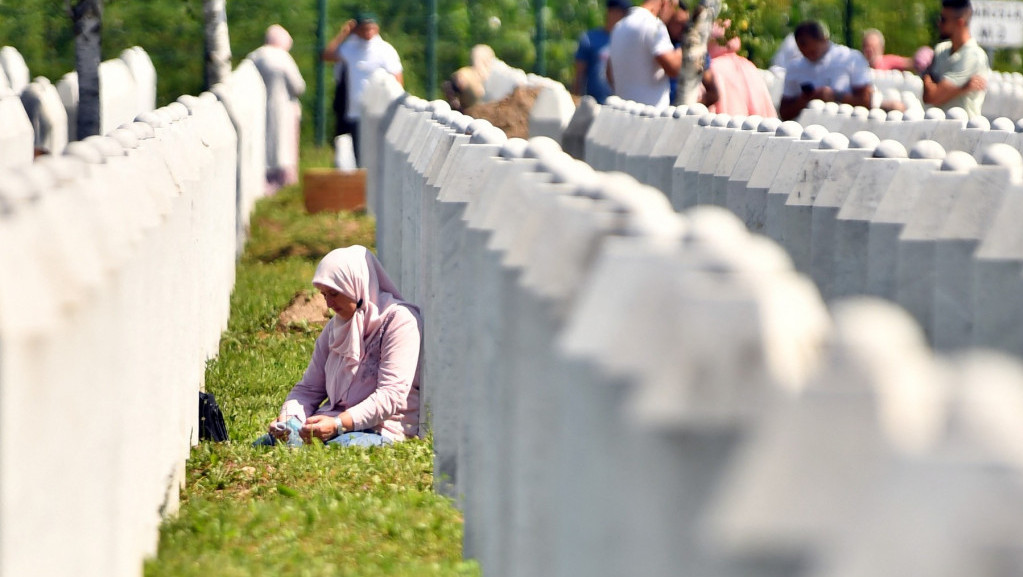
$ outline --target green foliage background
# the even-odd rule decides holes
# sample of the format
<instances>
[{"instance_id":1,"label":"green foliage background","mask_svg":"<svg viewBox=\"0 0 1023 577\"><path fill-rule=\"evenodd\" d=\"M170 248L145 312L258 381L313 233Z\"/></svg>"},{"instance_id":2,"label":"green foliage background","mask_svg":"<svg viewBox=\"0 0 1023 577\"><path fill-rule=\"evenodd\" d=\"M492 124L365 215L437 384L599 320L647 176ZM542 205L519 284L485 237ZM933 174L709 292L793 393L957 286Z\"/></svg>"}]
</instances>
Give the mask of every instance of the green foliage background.
<instances>
[{"instance_id":1,"label":"green foliage background","mask_svg":"<svg viewBox=\"0 0 1023 577\"><path fill-rule=\"evenodd\" d=\"M124 49L138 44L148 51L158 71L158 102L163 105L182 94L195 94L203 90L203 51L202 0L106 0L104 18L104 58L114 58ZM491 45L499 57L516 67L532 71L537 60L534 46L535 0L437 0L439 16L438 65L440 80L467 62L470 48L479 42ZM65 0L0 0L0 45L13 45L24 55L32 73L57 80L74 65L73 35ZM296 39L292 52L310 87L303 100L306 110L305 121L310 128L315 90L317 0L228 0L228 17L235 64L261 44L266 26L280 22ZM733 33L741 37L746 55L760 67L766 66L781 40L794 24L809 17L826 22L836 40L844 43L847 0L730 0L723 15L733 20ZM426 34L427 2L403 0L328 0L328 37L360 9L371 9L379 15L383 36L395 46L403 58L407 90L427 97ZM851 27L853 45L858 47L861 30L875 26L887 36L889 52L910 55L921 45L934 45L936 38L934 23L941 3L937 0L853 0ZM547 33L546 75L570 85L573 73L573 56L579 34L602 23L604 0L545 0L544 16ZM993 61L998 70L1021 70L1019 50L1001 50ZM329 66L326 71L328 104L333 86ZM311 138L311 128L303 134Z\"/></svg>"}]
</instances>

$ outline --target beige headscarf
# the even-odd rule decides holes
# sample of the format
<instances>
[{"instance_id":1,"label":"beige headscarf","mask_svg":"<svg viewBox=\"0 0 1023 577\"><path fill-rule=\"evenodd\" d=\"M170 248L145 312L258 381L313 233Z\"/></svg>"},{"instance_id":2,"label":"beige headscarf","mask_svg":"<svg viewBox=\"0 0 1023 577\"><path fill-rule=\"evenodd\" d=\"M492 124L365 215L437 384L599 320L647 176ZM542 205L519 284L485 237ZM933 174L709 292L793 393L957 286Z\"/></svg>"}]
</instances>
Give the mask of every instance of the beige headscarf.
<instances>
[{"instance_id":1,"label":"beige headscarf","mask_svg":"<svg viewBox=\"0 0 1023 577\"><path fill-rule=\"evenodd\" d=\"M293 44L293 39L286 29L276 23L267 28L265 36L265 44L279 48L289 52Z\"/></svg>"},{"instance_id":2,"label":"beige headscarf","mask_svg":"<svg viewBox=\"0 0 1023 577\"><path fill-rule=\"evenodd\" d=\"M418 312L418 308L404 301L398 290L374 254L364 246L354 245L349 247L331 251L320 261L313 278L313 284L335 290L360 304L353 316L348 322L336 315L330 322L330 353L326 363L340 363L337 373L339 378L326 384L327 394L333 404L349 387L361 363L368 339L380 328L390 307L397 305L404 305Z\"/></svg>"}]
</instances>

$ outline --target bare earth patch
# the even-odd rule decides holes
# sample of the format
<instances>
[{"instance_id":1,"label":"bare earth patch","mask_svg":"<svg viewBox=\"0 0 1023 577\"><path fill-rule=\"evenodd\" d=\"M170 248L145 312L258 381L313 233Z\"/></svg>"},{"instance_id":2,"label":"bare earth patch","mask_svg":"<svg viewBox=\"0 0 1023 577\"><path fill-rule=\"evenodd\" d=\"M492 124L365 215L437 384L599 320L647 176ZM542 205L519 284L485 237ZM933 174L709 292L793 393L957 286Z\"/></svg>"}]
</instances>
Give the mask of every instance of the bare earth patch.
<instances>
[{"instance_id":1,"label":"bare earth patch","mask_svg":"<svg viewBox=\"0 0 1023 577\"><path fill-rule=\"evenodd\" d=\"M324 325L330 318L330 312L322 295L317 292L298 291L278 317L278 329L286 331L292 328L303 327L310 325Z\"/></svg>"},{"instance_id":2,"label":"bare earth patch","mask_svg":"<svg viewBox=\"0 0 1023 577\"><path fill-rule=\"evenodd\" d=\"M528 138L529 114L539 92L539 88L522 86L515 89L513 93L502 100L478 104L467 109L465 113L474 118L487 120L496 127L504 131L509 138Z\"/></svg>"}]
</instances>

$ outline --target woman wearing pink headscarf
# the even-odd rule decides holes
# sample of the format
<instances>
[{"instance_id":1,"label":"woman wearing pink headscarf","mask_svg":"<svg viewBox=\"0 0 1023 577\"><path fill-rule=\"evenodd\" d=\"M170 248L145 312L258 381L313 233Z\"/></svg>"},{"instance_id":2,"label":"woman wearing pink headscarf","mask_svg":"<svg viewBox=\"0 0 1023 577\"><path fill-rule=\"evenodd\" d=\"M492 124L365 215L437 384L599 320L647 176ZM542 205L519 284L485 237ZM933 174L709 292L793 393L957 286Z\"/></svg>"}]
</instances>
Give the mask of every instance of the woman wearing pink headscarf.
<instances>
[{"instance_id":1,"label":"woman wearing pink headscarf","mask_svg":"<svg viewBox=\"0 0 1023 577\"><path fill-rule=\"evenodd\" d=\"M257 440L255 445L271 445L279 440L295 446L316 438L328 444L366 446L385 444L416 436L419 430L419 367L421 339L420 313L416 306L405 302L375 256L362 245L333 250L323 258L315 272L313 282L335 314L317 338L311 360L302 378L292 389L267 435Z\"/></svg>"},{"instance_id":2,"label":"woman wearing pink headscarf","mask_svg":"<svg viewBox=\"0 0 1023 577\"><path fill-rule=\"evenodd\" d=\"M761 73L751 61L737 54L740 48L740 40L736 37L723 42L726 28L731 24L727 20L721 23L715 23L708 44L708 52L711 58L711 68L718 94L718 100L707 108L712 112L744 116L758 115L765 118L778 116L769 91Z\"/></svg>"}]
</instances>

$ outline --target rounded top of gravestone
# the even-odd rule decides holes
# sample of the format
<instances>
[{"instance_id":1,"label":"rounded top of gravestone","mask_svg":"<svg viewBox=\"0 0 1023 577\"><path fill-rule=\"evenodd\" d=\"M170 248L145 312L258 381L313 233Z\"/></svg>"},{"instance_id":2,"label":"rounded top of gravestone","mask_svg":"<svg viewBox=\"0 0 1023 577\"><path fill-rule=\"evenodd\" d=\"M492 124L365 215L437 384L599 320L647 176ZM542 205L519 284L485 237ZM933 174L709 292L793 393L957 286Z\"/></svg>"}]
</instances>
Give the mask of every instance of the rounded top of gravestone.
<instances>
[{"instance_id":1,"label":"rounded top of gravestone","mask_svg":"<svg viewBox=\"0 0 1023 577\"><path fill-rule=\"evenodd\" d=\"M683 242L688 245L701 245L720 242L727 244L746 241L750 235L744 223L732 212L722 207L714 205L698 205L685 211L684 215L687 219L688 225L683 236Z\"/></svg>"},{"instance_id":2,"label":"rounded top of gravestone","mask_svg":"<svg viewBox=\"0 0 1023 577\"><path fill-rule=\"evenodd\" d=\"M440 99L436 99L429 102L429 111L433 112L433 117L436 118L438 113L450 112L451 108L450 104L445 100Z\"/></svg>"},{"instance_id":3,"label":"rounded top of gravestone","mask_svg":"<svg viewBox=\"0 0 1023 577\"><path fill-rule=\"evenodd\" d=\"M880 142L873 152L873 158L885 158L890 159L903 158L907 158L908 155L904 145L897 141L889 139L885 139Z\"/></svg>"},{"instance_id":4,"label":"rounded top of gravestone","mask_svg":"<svg viewBox=\"0 0 1023 577\"><path fill-rule=\"evenodd\" d=\"M528 142L524 139L516 137L507 139L502 145L500 151L500 157L509 159L522 158L525 156L528 146Z\"/></svg>"},{"instance_id":5,"label":"rounded top of gravestone","mask_svg":"<svg viewBox=\"0 0 1023 577\"><path fill-rule=\"evenodd\" d=\"M870 131L856 131L851 137L849 147L855 149L875 149L880 143L880 138L874 133Z\"/></svg>"},{"instance_id":6,"label":"rounded top of gravestone","mask_svg":"<svg viewBox=\"0 0 1023 577\"><path fill-rule=\"evenodd\" d=\"M1005 143L993 143L984 148L981 155L980 164L1004 167L1010 170L1011 180L1015 183L1019 183L1023 177L1023 158L1015 147Z\"/></svg>"},{"instance_id":7,"label":"rounded top of gravestone","mask_svg":"<svg viewBox=\"0 0 1023 577\"><path fill-rule=\"evenodd\" d=\"M920 121L924 119L924 109L917 107L915 108L909 108L903 112L903 121Z\"/></svg>"},{"instance_id":8,"label":"rounded top of gravestone","mask_svg":"<svg viewBox=\"0 0 1023 577\"><path fill-rule=\"evenodd\" d=\"M825 150L846 150L849 146L849 138L842 134L837 132L833 132L826 135L821 141L819 148Z\"/></svg>"},{"instance_id":9,"label":"rounded top of gravestone","mask_svg":"<svg viewBox=\"0 0 1023 577\"><path fill-rule=\"evenodd\" d=\"M839 108L839 104L832 101L830 101L825 103L823 111L828 114L837 115Z\"/></svg>"},{"instance_id":10,"label":"rounded top of gravestone","mask_svg":"<svg viewBox=\"0 0 1023 577\"><path fill-rule=\"evenodd\" d=\"M647 105L638 102L632 101L627 101L625 106L625 110L631 115L636 116L640 114Z\"/></svg>"},{"instance_id":11,"label":"rounded top of gravestone","mask_svg":"<svg viewBox=\"0 0 1023 577\"><path fill-rule=\"evenodd\" d=\"M776 133L776 132L783 122L779 118L773 117L769 117L762 120L757 127L757 131L763 133Z\"/></svg>"},{"instance_id":12,"label":"rounded top of gravestone","mask_svg":"<svg viewBox=\"0 0 1023 577\"><path fill-rule=\"evenodd\" d=\"M715 115L712 113L708 113L699 117L698 122L698 126L711 126L713 123Z\"/></svg>"},{"instance_id":13,"label":"rounded top of gravestone","mask_svg":"<svg viewBox=\"0 0 1023 577\"><path fill-rule=\"evenodd\" d=\"M991 123L986 117L980 116L975 116L968 119L966 127L972 129L991 130Z\"/></svg>"},{"instance_id":14,"label":"rounded top of gravestone","mask_svg":"<svg viewBox=\"0 0 1023 577\"><path fill-rule=\"evenodd\" d=\"M887 120L887 113L883 110L879 108L874 108L869 110L868 116L868 120L877 121L883 121Z\"/></svg>"},{"instance_id":15,"label":"rounded top of gravestone","mask_svg":"<svg viewBox=\"0 0 1023 577\"><path fill-rule=\"evenodd\" d=\"M687 107L686 114L690 116L701 116L710 113L708 109L704 104L700 103L696 103Z\"/></svg>"},{"instance_id":16,"label":"rounded top of gravestone","mask_svg":"<svg viewBox=\"0 0 1023 577\"><path fill-rule=\"evenodd\" d=\"M63 154L76 157L90 164L103 164L105 160L104 156L98 148L83 141L69 142Z\"/></svg>"},{"instance_id":17,"label":"rounded top of gravestone","mask_svg":"<svg viewBox=\"0 0 1023 577\"><path fill-rule=\"evenodd\" d=\"M946 119L963 121L964 123L969 120L969 116L967 112L963 108L959 107L953 107L945 111L945 115Z\"/></svg>"},{"instance_id":18,"label":"rounded top of gravestone","mask_svg":"<svg viewBox=\"0 0 1023 577\"><path fill-rule=\"evenodd\" d=\"M723 128L728 126L732 119L730 115L722 113L715 115L712 120L711 126L716 127Z\"/></svg>"},{"instance_id":19,"label":"rounded top of gravestone","mask_svg":"<svg viewBox=\"0 0 1023 577\"><path fill-rule=\"evenodd\" d=\"M806 109L813 111L821 111L825 109L825 102L819 99L814 99L807 104Z\"/></svg>"},{"instance_id":20,"label":"rounded top of gravestone","mask_svg":"<svg viewBox=\"0 0 1023 577\"><path fill-rule=\"evenodd\" d=\"M991 130L1010 132L1015 132L1015 122L1008 118L1003 116L997 118L991 122Z\"/></svg>"},{"instance_id":21,"label":"rounded top of gravestone","mask_svg":"<svg viewBox=\"0 0 1023 577\"><path fill-rule=\"evenodd\" d=\"M782 137L787 137L794 138L798 137L802 134L803 130L802 126L798 122L792 121L785 121L778 126L775 132L775 136Z\"/></svg>"},{"instance_id":22,"label":"rounded top of gravestone","mask_svg":"<svg viewBox=\"0 0 1023 577\"><path fill-rule=\"evenodd\" d=\"M473 132L470 137L470 144L499 145L503 144L507 139L506 134L501 130L492 126Z\"/></svg>"},{"instance_id":23,"label":"rounded top of gravestone","mask_svg":"<svg viewBox=\"0 0 1023 577\"><path fill-rule=\"evenodd\" d=\"M460 112L454 112L451 117L451 121L449 125L456 133L465 134L469 126L474 120L473 118Z\"/></svg>"},{"instance_id":24,"label":"rounded top of gravestone","mask_svg":"<svg viewBox=\"0 0 1023 577\"><path fill-rule=\"evenodd\" d=\"M855 106L852 113L852 117L858 119L868 119L870 114L870 109L864 106Z\"/></svg>"},{"instance_id":25,"label":"rounded top of gravestone","mask_svg":"<svg viewBox=\"0 0 1023 577\"><path fill-rule=\"evenodd\" d=\"M549 157L541 161L541 166L551 175L553 183L559 183L583 186L596 182L596 172L584 162L573 158L569 154L562 152L557 155Z\"/></svg>"},{"instance_id":26,"label":"rounded top of gravestone","mask_svg":"<svg viewBox=\"0 0 1023 577\"><path fill-rule=\"evenodd\" d=\"M676 107L671 105L661 110L659 117L669 118L675 117Z\"/></svg>"},{"instance_id":27,"label":"rounded top of gravestone","mask_svg":"<svg viewBox=\"0 0 1023 577\"><path fill-rule=\"evenodd\" d=\"M198 97L191 95L181 95L175 100L184 106L188 110L189 114L197 108L200 104L200 101Z\"/></svg>"},{"instance_id":28,"label":"rounded top of gravestone","mask_svg":"<svg viewBox=\"0 0 1023 577\"><path fill-rule=\"evenodd\" d=\"M752 115L744 118L742 124L740 128L747 131L753 131L757 130L758 126L764 121L763 117L756 115Z\"/></svg>"},{"instance_id":29,"label":"rounded top of gravestone","mask_svg":"<svg viewBox=\"0 0 1023 577\"><path fill-rule=\"evenodd\" d=\"M902 122L904 119L904 115L902 111L896 110L890 110L886 115L886 122Z\"/></svg>"},{"instance_id":30,"label":"rounded top of gravestone","mask_svg":"<svg viewBox=\"0 0 1023 577\"><path fill-rule=\"evenodd\" d=\"M454 120L454 110L434 110L434 122L446 126L451 126L451 121Z\"/></svg>"},{"instance_id":31,"label":"rounded top of gravestone","mask_svg":"<svg viewBox=\"0 0 1023 577\"><path fill-rule=\"evenodd\" d=\"M746 116L740 115L733 115L729 120L727 124L727 128L740 129L744 123Z\"/></svg>"},{"instance_id":32,"label":"rounded top of gravestone","mask_svg":"<svg viewBox=\"0 0 1023 577\"><path fill-rule=\"evenodd\" d=\"M528 139L528 147L525 156L529 158L543 159L550 156L559 154L563 152L557 141L549 137L543 136L537 136Z\"/></svg>"},{"instance_id":33,"label":"rounded top of gravestone","mask_svg":"<svg viewBox=\"0 0 1023 577\"><path fill-rule=\"evenodd\" d=\"M1019 133L1023 132L1023 118L1022 118L1016 121L1016 132Z\"/></svg>"},{"instance_id":34,"label":"rounded top of gravestone","mask_svg":"<svg viewBox=\"0 0 1023 577\"><path fill-rule=\"evenodd\" d=\"M967 171L977 166L977 161L971 154L958 150L953 150L948 152L941 166L941 171L947 171L962 172Z\"/></svg>"},{"instance_id":35,"label":"rounded top of gravestone","mask_svg":"<svg viewBox=\"0 0 1023 577\"><path fill-rule=\"evenodd\" d=\"M147 140L155 137L155 131L153 126L147 122L135 121L121 126L132 131L139 140Z\"/></svg>"},{"instance_id":36,"label":"rounded top of gravestone","mask_svg":"<svg viewBox=\"0 0 1023 577\"><path fill-rule=\"evenodd\" d=\"M946 156L946 152L943 146L939 143L933 140L920 140L913 145L909 153L909 159L922 159L943 160Z\"/></svg>"},{"instance_id":37,"label":"rounded top of gravestone","mask_svg":"<svg viewBox=\"0 0 1023 577\"><path fill-rule=\"evenodd\" d=\"M648 118L654 118L660 115L660 110L654 106L646 105L640 111L640 116Z\"/></svg>"},{"instance_id":38,"label":"rounded top of gravestone","mask_svg":"<svg viewBox=\"0 0 1023 577\"><path fill-rule=\"evenodd\" d=\"M139 145L139 138L132 130L126 127L120 127L109 133L109 137L116 141L123 149L136 149Z\"/></svg>"},{"instance_id":39,"label":"rounded top of gravestone","mask_svg":"<svg viewBox=\"0 0 1023 577\"><path fill-rule=\"evenodd\" d=\"M835 300L829 307L833 321L833 328L830 336L832 361L840 368L848 367L855 369L866 368L882 359L888 359L902 351L922 351L925 347L924 335L919 325L906 310L886 300L870 297L853 297Z\"/></svg>"},{"instance_id":40,"label":"rounded top of gravestone","mask_svg":"<svg viewBox=\"0 0 1023 577\"><path fill-rule=\"evenodd\" d=\"M163 118L154 111L144 111L136 116L135 121L147 124L153 128L161 128L164 124Z\"/></svg>"},{"instance_id":41,"label":"rounded top of gravestone","mask_svg":"<svg viewBox=\"0 0 1023 577\"><path fill-rule=\"evenodd\" d=\"M486 119L473 119L468 125L465 130L466 134L471 135L481 131L488 130L495 127Z\"/></svg>"},{"instance_id":42,"label":"rounded top of gravestone","mask_svg":"<svg viewBox=\"0 0 1023 577\"><path fill-rule=\"evenodd\" d=\"M164 107L164 108L169 117L174 121L179 121L189 116L189 111L184 105L179 102L173 102Z\"/></svg>"},{"instance_id":43,"label":"rounded top of gravestone","mask_svg":"<svg viewBox=\"0 0 1023 577\"><path fill-rule=\"evenodd\" d=\"M619 97L615 95L611 95L606 98L605 102L605 106L616 108L620 107L625 101Z\"/></svg>"},{"instance_id":44,"label":"rounded top of gravestone","mask_svg":"<svg viewBox=\"0 0 1023 577\"><path fill-rule=\"evenodd\" d=\"M685 105L680 105L675 107L671 117L676 118L681 118L689 114L688 113L689 107Z\"/></svg>"},{"instance_id":45,"label":"rounded top of gravestone","mask_svg":"<svg viewBox=\"0 0 1023 577\"><path fill-rule=\"evenodd\" d=\"M925 119L932 120L942 120L946 119L946 115L944 110L940 108L934 107L930 107L925 110Z\"/></svg>"},{"instance_id":46,"label":"rounded top of gravestone","mask_svg":"<svg viewBox=\"0 0 1023 577\"><path fill-rule=\"evenodd\" d=\"M423 112L427 110L428 105L428 101L419 97L412 96L405 101L405 105L412 110L418 112Z\"/></svg>"},{"instance_id":47,"label":"rounded top of gravestone","mask_svg":"<svg viewBox=\"0 0 1023 577\"><path fill-rule=\"evenodd\" d=\"M822 139L829 134L828 129L823 126L817 124L813 124L804 128L800 138L802 140L813 141L817 141Z\"/></svg>"},{"instance_id":48,"label":"rounded top of gravestone","mask_svg":"<svg viewBox=\"0 0 1023 577\"><path fill-rule=\"evenodd\" d=\"M106 157L111 157L126 156L126 152L123 146L116 140L108 136L92 135L82 141L95 147Z\"/></svg>"},{"instance_id":49,"label":"rounded top of gravestone","mask_svg":"<svg viewBox=\"0 0 1023 577\"><path fill-rule=\"evenodd\" d=\"M855 107L850 104L846 103L841 103L838 108L837 113L842 116L852 116Z\"/></svg>"}]
</instances>

